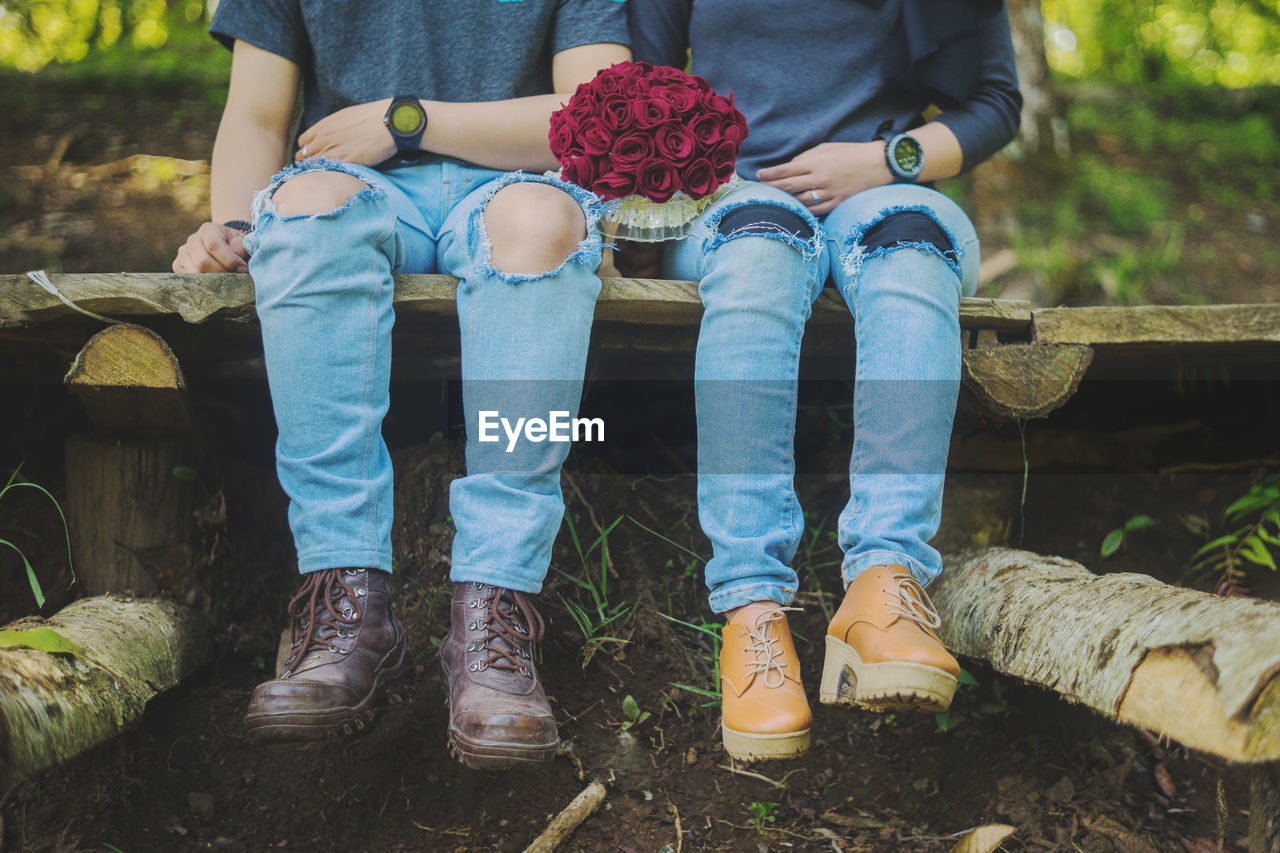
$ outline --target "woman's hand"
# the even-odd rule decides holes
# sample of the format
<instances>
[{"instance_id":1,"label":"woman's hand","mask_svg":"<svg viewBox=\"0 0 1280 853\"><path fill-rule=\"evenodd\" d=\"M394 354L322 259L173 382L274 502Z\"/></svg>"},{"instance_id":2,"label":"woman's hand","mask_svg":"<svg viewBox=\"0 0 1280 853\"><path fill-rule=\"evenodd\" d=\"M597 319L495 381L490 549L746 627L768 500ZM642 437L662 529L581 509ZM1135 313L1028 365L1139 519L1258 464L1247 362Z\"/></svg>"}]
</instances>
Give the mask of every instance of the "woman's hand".
<instances>
[{"instance_id":1,"label":"woman's hand","mask_svg":"<svg viewBox=\"0 0 1280 853\"><path fill-rule=\"evenodd\" d=\"M893 179L885 160L885 143L881 141L864 143L823 143L800 154L788 162L757 171L757 176L760 181L788 192L803 202L815 216L825 215L850 196L867 189L891 183Z\"/></svg>"},{"instance_id":2,"label":"woman's hand","mask_svg":"<svg viewBox=\"0 0 1280 853\"><path fill-rule=\"evenodd\" d=\"M373 166L386 160L396 153L395 143L383 120L391 99L351 106L330 114L299 135L295 160L299 161L315 157L324 157L358 165Z\"/></svg>"},{"instance_id":3,"label":"woman's hand","mask_svg":"<svg viewBox=\"0 0 1280 853\"><path fill-rule=\"evenodd\" d=\"M244 234L239 230L213 222L205 222L191 235L179 250L172 266L174 273L248 273L247 261L249 256L243 245Z\"/></svg>"}]
</instances>

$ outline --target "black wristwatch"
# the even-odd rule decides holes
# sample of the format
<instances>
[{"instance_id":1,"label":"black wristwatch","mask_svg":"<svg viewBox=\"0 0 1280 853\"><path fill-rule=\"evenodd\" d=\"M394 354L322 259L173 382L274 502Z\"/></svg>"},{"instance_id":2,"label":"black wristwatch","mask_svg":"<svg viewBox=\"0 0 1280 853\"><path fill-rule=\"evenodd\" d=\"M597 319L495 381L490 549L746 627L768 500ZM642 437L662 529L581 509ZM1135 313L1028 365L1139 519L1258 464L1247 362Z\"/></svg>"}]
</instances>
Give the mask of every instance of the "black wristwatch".
<instances>
[{"instance_id":1,"label":"black wristwatch","mask_svg":"<svg viewBox=\"0 0 1280 853\"><path fill-rule=\"evenodd\" d=\"M397 159L403 163L416 161L421 154L420 145L427 123L426 112L417 97L401 95L393 98L384 116L384 123L394 140L397 151Z\"/></svg>"},{"instance_id":2,"label":"black wristwatch","mask_svg":"<svg viewBox=\"0 0 1280 853\"><path fill-rule=\"evenodd\" d=\"M875 137L886 141L885 156L887 165L896 182L915 183L922 171L924 163L924 153L920 142L908 133L892 131L891 126L887 128L882 125Z\"/></svg>"}]
</instances>

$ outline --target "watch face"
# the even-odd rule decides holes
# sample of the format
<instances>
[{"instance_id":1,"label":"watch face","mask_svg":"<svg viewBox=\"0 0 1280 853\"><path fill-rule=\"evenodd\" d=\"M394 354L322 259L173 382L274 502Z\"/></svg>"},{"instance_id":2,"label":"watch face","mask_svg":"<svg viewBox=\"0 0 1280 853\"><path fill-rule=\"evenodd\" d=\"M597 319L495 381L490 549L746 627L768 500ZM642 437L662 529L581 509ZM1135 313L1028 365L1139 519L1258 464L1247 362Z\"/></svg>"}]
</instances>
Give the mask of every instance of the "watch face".
<instances>
[{"instance_id":1,"label":"watch face","mask_svg":"<svg viewBox=\"0 0 1280 853\"><path fill-rule=\"evenodd\" d=\"M416 133L424 123L425 115L420 106L410 103L401 103L394 108L390 117L391 128L398 134L406 136Z\"/></svg>"},{"instance_id":2,"label":"watch face","mask_svg":"<svg viewBox=\"0 0 1280 853\"><path fill-rule=\"evenodd\" d=\"M922 150L919 142L910 137L903 136L898 139L892 153L894 161L902 173L909 175L916 173L922 166Z\"/></svg>"}]
</instances>

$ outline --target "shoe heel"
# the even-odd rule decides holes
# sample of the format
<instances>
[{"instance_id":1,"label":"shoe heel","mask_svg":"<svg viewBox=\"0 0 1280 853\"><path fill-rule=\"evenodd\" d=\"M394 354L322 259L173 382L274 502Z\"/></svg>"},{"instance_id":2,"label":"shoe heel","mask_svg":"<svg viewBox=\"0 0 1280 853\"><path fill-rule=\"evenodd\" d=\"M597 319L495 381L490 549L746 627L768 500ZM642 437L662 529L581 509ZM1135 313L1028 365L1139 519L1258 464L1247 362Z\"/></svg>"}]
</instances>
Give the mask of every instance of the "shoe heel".
<instances>
[{"instance_id":1,"label":"shoe heel","mask_svg":"<svg viewBox=\"0 0 1280 853\"><path fill-rule=\"evenodd\" d=\"M856 703L856 690L858 679L858 672L861 662L856 653L851 647L829 634L825 635L826 649L820 685L820 700L821 704L854 707Z\"/></svg>"},{"instance_id":2,"label":"shoe heel","mask_svg":"<svg viewBox=\"0 0 1280 853\"><path fill-rule=\"evenodd\" d=\"M873 711L913 711L925 713L940 713L949 708L958 679L943 670L918 663L898 661L865 664L852 647L831 635L826 635L826 652L819 700L824 704L860 708Z\"/></svg>"}]
</instances>

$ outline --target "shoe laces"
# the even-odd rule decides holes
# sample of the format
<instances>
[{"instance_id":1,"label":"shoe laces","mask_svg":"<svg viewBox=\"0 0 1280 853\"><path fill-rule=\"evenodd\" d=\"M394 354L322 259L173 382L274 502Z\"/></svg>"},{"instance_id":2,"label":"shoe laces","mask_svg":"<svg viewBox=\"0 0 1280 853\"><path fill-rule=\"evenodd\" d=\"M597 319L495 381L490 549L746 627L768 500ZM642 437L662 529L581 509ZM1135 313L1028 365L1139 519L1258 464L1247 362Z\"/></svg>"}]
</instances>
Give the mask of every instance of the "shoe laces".
<instances>
[{"instance_id":1,"label":"shoe laces","mask_svg":"<svg viewBox=\"0 0 1280 853\"><path fill-rule=\"evenodd\" d=\"M347 634L345 627L359 624L363 614L358 594L344 579L344 569L330 569L308 574L302 586L289 603L288 610L291 620L291 648L295 649L290 656L292 663L282 672L281 677L288 677L313 649L326 647L333 652L339 651L331 642L338 637L354 636L354 632ZM354 605L339 611L337 605L345 597Z\"/></svg>"},{"instance_id":2,"label":"shoe laces","mask_svg":"<svg viewBox=\"0 0 1280 853\"><path fill-rule=\"evenodd\" d=\"M921 584L910 574L895 574L891 576L895 584L896 601L888 607L890 614L902 617L924 627L935 630L941 626L942 620Z\"/></svg>"},{"instance_id":3,"label":"shoe laces","mask_svg":"<svg viewBox=\"0 0 1280 853\"><path fill-rule=\"evenodd\" d=\"M536 651L545 631L545 622L524 592L491 587L488 595L477 605L486 611L480 622L486 633L476 645L476 650L488 652L489 656L478 663L480 669L495 668L519 673L527 677L533 677L533 670L520 659L530 660L534 656L524 648L529 645ZM523 615L527 628L519 619Z\"/></svg>"},{"instance_id":4,"label":"shoe laces","mask_svg":"<svg viewBox=\"0 0 1280 853\"><path fill-rule=\"evenodd\" d=\"M747 650L755 654L755 660L748 664L748 677L762 674L765 686L771 688L781 687L786 679L785 669L787 664L778 660L784 652L778 645L780 638L774 631L774 624L785 620L785 611L800 611L800 608L788 607L778 607L758 614L752 627L746 629L751 642ZM776 678L776 682L770 679Z\"/></svg>"}]
</instances>

